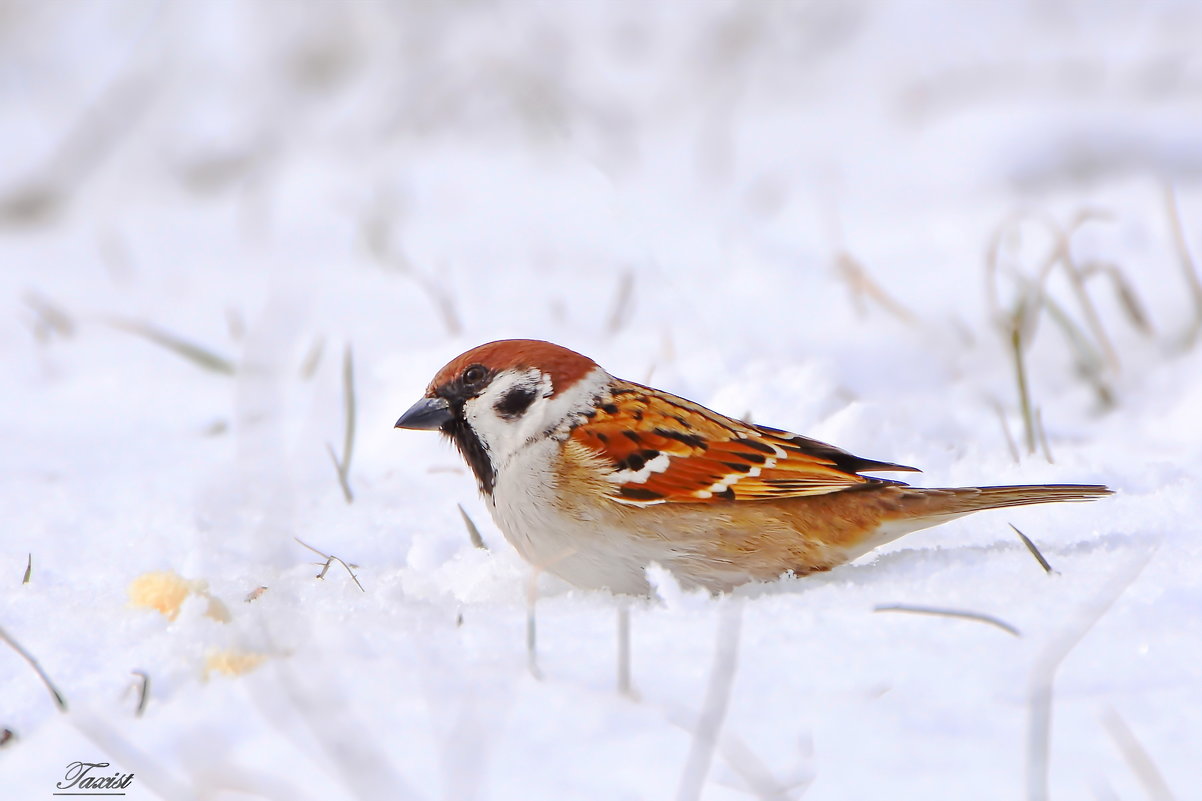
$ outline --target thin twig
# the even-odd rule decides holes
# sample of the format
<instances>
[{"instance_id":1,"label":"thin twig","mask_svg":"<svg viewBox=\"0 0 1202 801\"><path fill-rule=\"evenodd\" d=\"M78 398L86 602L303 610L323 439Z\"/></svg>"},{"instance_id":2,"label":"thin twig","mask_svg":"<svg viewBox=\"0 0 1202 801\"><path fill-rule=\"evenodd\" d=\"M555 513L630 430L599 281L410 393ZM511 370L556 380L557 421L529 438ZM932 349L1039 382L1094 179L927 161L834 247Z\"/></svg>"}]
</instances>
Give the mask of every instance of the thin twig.
<instances>
[{"instance_id":1,"label":"thin twig","mask_svg":"<svg viewBox=\"0 0 1202 801\"><path fill-rule=\"evenodd\" d=\"M27 566L24 572L22 584L29 584L31 579L32 571L32 555L30 552L27 556Z\"/></svg>"},{"instance_id":2,"label":"thin twig","mask_svg":"<svg viewBox=\"0 0 1202 801\"><path fill-rule=\"evenodd\" d=\"M741 604L733 600L723 605L719 622L714 657L703 705L676 795L677 801L695 801L700 798L725 717L737 667L741 624Z\"/></svg>"},{"instance_id":3,"label":"thin twig","mask_svg":"<svg viewBox=\"0 0 1202 801\"><path fill-rule=\"evenodd\" d=\"M1049 796L1048 785L1053 686L1057 670L1068 655L1143 571L1154 553L1154 549L1144 554L1122 570L1107 583L1088 604L1081 608L1059 637L1052 640L1037 659L1031 673L1029 687L1029 708L1027 754L1027 801L1045 801Z\"/></svg>"},{"instance_id":4,"label":"thin twig","mask_svg":"<svg viewBox=\"0 0 1202 801\"><path fill-rule=\"evenodd\" d=\"M482 538L478 528L460 503L456 505L464 522L468 532L470 541L473 546L480 549L488 550L488 547Z\"/></svg>"},{"instance_id":5,"label":"thin twig","mask_svg":"<svg viewBox=\"0 0 1202 801\"><path fill-rule=\"evenodd\" d=\"M136 717L141 717L144 712L148 702L149 698L150 679L147 672L140 670L134 670L130 672L140 678L138 702L135 711Z\"/></svg>"},{"instance_id":6,"label":"thin twig","mask_svg":"<svg viewBox=\"0 0 1202 801\"><path fill-rule=\"evenodd\" d=\"M1141 783L1148 797L1154 801L1172 801L1174 796L1163 775L1148 752L1139 741L1132 730L1113 708L1109 708L1103 716L1103 724L1131 769Z\"/></svg>"},{"instance_id":7,"label":"thin twig","mask_svg":"<svg viewBox=\"0 0 1202 801\"><path fill-rule=\"evenodd\" d=\"M324 580L325 576L333 562L337 562L343 567L361 591L366 592L365 588L363 587L353 569L359 566L355 564L349 564L337 556L327 554L302 541L294 536L294 540L304 547L324 558L325 562L316 564L322 564L322 568L316 578Z\"/></svg>"},{"instance_id":8,"label":"thin twig","mask_svg":"<svg viewBox=\"0 0 1202 801\"><path fill-rule=\"evenodd\" d=\"M1059 574L1059 572L1053 569L1033 541L1028 538L1024 533L1011 523L1010 526L1018 536L1031 554L1048 574Z\"/></svg>"},{"instance_id":9,"label":"thin twig","mask_svg":"<svg viewBox=\"0 0 1202 801\"><path fill-rule=\"evenodd\" d=\"M989 624L1017 637L1021 637L1021 632L1014 626L994 616L969 611L903 604L882 604L874 607L874 612L895 611L970 620Z\"/></svg>"},{"instance_id":10,"label":"thin twig","mask_svg":"<svg viewBox=\"0 0 1202 801\"><path fill-rule=\"evenodd\" d=\"M67 712L67 704L64 698L34 657L14 640L4 629L0 626L0 640L4 641L30 665L48 689L60 711Z\"/></svg>"}]
</instances>

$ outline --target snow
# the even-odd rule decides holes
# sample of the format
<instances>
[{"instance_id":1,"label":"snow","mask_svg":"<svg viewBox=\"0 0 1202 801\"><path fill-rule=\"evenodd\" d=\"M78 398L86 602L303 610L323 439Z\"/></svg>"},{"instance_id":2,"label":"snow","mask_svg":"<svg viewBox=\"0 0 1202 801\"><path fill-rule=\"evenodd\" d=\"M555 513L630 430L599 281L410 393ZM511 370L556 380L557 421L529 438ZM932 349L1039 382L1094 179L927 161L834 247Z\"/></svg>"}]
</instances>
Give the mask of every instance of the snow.
<instances>
[{"instance_id":1,"label":"snow","mask_svg":"<svg viewBox=\"0 0 1202 801\"><path fill-rule=\"evenodd\" d=\"M728 3L170 3L119 0L0 6L0 249L3 475L0 508L0 628L38 660L70 706L64 714L16 651L0 646L0 725L18 736L0 749L0 797L43 798L79 759L134 774L129 799L659 799L795 798L1042 798L1033 698L1054 666L1047 786L1051 798L1198 796L1201 692L1202 346L1188 337L1195 309L1165 194L1170 186L1189 253L1202 260L1202 8L1192 3ZM1120 491L1108 501L986 513L912 535L832 573L748 587L722 599L683 591L653 567L654 598L629 600L573 589L524 565L492 525L458 456L436 436L391 429L439 366L472 345L509 335L550 339L589 354L613 373L873 457L922 467L924 486L1099 481ZM1115 359L1095 369L1114 397L1108 408L1078 367L1079 351L1046 311L1029 333L1025 362L1053 460L1027 452L1003 312L1079 214L1097 212L1066 239L1077 265L1118 268L1145 309L1151 332L1140 332L1101 272L1086 286ZM130 604L128 586L149 571L174 571L224 603L233 619L213 620L204 594L189 595L174 619ZM343 453L343 352L352 350L357 426L345 502L326 446ZM127 328L149 325L230 359L234 375L212 372ZM1098 354L1106 352L1059 269L1047 291ZM977 612L1014 625L1019 636L975 620L873 610L893 603ZM632 693L617 690L617 616L630 606ZM266 657L241 676L209 670L225 654ZM1000 309L990 307L985 266L996 241ZM1009 525L1033 538L1057 572L1045 575ZM886 305L847 276L853 262L888 296ZM471 547L457 504L479 525L489 551ZM149 676L149 701L139 717L134 670ZM358 567L329 567L297 539ZM529 609L538 623L533 665L526 649Z\"/></svg>"}]
</instances>

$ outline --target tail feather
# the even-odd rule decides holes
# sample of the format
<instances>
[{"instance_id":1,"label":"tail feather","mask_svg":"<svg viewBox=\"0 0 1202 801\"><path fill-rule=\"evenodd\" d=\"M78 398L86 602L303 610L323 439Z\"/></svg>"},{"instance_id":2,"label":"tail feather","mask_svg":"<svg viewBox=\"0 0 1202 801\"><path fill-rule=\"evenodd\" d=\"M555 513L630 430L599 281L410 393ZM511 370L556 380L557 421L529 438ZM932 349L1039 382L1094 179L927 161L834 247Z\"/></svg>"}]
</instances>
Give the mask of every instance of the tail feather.
<instances>
[{"instance_id":1,"label":"tail feather","mask_svg":"<svg viewBox=\"0 0 1202 801\"><path fill-rule=\"evenodd\" d=\"M918 490L922 498L916 505L922 509L921 514L936 516L957 516L983 510L1044 503L1093 501L1113 494L1113 490L1103 485L1020 485Z\"/></svg>"}]
</instances>

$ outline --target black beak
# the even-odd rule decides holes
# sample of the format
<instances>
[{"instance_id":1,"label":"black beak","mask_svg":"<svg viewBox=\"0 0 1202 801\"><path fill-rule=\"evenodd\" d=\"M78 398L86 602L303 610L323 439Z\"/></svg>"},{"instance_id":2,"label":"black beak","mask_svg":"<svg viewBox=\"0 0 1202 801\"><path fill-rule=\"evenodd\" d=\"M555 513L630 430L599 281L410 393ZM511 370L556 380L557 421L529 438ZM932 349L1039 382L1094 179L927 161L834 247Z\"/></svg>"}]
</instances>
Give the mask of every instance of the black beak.
<instances>
[{"instance_id":1,"label":"black beak","mask_svg":"<svg viewBox=\"0 0 1202 801\"><path fill-rule=\"evenodd\" d=\"M401 416L396 423L394 427L415 430L438 430L446 423L452 420L454 416L446 399L437 398L423 398L416 403Z\"/></svg>"}]
</instances>

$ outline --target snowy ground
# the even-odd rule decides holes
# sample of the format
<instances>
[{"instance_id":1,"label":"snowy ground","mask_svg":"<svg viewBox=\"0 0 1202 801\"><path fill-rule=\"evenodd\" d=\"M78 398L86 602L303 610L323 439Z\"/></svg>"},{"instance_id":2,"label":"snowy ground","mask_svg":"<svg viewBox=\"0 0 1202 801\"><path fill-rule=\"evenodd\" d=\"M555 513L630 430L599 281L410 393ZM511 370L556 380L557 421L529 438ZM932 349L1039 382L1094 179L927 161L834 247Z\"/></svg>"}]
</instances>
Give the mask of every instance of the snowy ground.
<instances>
[{"instance_id":1,"label":"snowy ground","mask_svg":"<svg viewBox=\"0 0 1202 801\"><path fill-rule=\"evenodd\" d=\"M0 797L44 799L74 761L111 763L105 774L134 772L129 799L692 799L1038 798L1046 781L1053 798L1202 798L1202 588L1202 345L1187 253L1202 253L1202 5L1179 3L554 3L10 2L0 3L0 362L5 390L0 405L0 627L38 660L70 705L65 715L17 652L0 645L0 725L17 735L0 749ZM548 338L591 355L612 372L878 458L922 466L924 485L1104 481L1120 491L1111 501L984 514L911 537L828 575L747 588L726 599L684 594L662 580L656 598L630 604L632 693L617 691L617 598L533 578L493 527L455 453L435 436L391 429L439 366L467 347L506 335ZM1006 319L1047 264L1046 303L1023 332L1030 388L1052 457L1027 453ZM129 602L135 578L166 569L205 583L231 619L213 620L204 594L189 596L174 620ZM343 455L343 352L353 352L356 428L346 503L326 446ZM873 610L883 604L925 605L995 615L1021 635L976 621ZM150 339L151 329L200 345L234 366L225 374ZM356 564L362 592L336 562L320 582L315 557L293 538ZM1038 693L1052 675L1050 743L1042 748ZM526 617L536 595L538 675L527 664ZM1035 539L1059 574L1046 575L1007 524ZM1069 281L1068 263L1086 274L1096 326ZM457 503L477 522L491 551L471 547ZM1146 331L1115 291L1117 274L1146 313ZM134 670L149 676L149 701L138 717Z\"/></svg>"}]
</instances>

